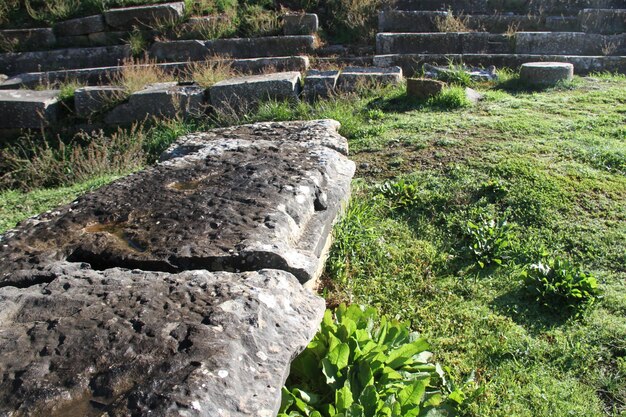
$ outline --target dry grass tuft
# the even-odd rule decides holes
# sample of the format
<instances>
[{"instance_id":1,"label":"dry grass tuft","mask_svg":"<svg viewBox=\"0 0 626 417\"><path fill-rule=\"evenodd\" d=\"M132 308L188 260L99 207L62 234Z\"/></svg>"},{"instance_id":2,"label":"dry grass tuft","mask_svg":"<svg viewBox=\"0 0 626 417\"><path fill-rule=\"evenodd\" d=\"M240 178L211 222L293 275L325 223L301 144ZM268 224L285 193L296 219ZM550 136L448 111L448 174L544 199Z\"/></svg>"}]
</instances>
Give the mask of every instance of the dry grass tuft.
<instances>
[{"instance_id":1,"label":"dry grass tuft","mask_svg":"<svg viewBox=\"0 0 626 417\"><path fill-rule=\"evenodd\" d=\"M468 17L460 15L456 17L450 9L447 13L445 17L437 16L436 15L434 23L437 31L442 32L471 32L472 30L468 25Z\"/></svg>"},{"instance_id":2,"label":"dry grass tuft","mask_svg":"<svg viewBox=\"0 0 626 417\"><path fill-rule=\"evenodd\" d=\"M204 88L207 88L220 81L230 78L237 75L229 61L222 59L215 59L217 60L208 61L190 62L187 68L186 77L194 81Z\"/></svg>"}]
</instances>

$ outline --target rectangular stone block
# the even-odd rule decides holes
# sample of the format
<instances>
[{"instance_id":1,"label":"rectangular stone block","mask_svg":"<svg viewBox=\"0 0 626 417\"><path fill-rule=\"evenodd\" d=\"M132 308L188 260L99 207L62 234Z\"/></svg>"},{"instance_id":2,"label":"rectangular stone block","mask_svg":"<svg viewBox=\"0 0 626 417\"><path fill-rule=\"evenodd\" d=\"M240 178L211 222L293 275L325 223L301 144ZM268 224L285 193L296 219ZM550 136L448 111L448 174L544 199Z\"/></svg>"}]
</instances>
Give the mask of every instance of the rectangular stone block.
<instances>
[{"instance_id":1,"label":"rectangular stone block","mask_svg":"<svg viewBox=\"0 0 626 417\"><path fill-rule=\"evenodd\" d=\"M378 19L379 32L439 32L438 28L436 24L437 19L445 18L449 13L446 11L426 11L388 10L383 10L379 12Z\"/></svg>"},{"instance_id":2,"label":"rectangular stone block","mask_svg":"<svg viewBox=\"0 0 626 417\"><path fill-rule=\"evenodd\" d=\"M0 114L3 115L0 119L0 128L10 129L17 128L27 128L38 129L47 126L56 122L60 110L59 91L55 90L34 91L30 90L4 90L0 92Z\"/></svg>"},{"instance_id":3,"label":"rectangular stone block","mask_svg":"<svg viewBox=\"0 0 626 417\"><path fill-rule=\"evenodd\" d=\"M463 53L486 53L490 54L507 53L513 53L514 41L509 36L501 34L495 34L483 32L466 32L459 34L462 45L461 49ZM441 51L439 52L443 53L446 51Z\"/></svg>"},{"instance_id":4,"label":"rectangular stone block","mask_svg":"<svg viewBox=\"0 0 626 417\"><path fill-rule=\"evenodd\" d=\"M382 86L392 84L397 84L402 81L403 77L402 69L398 67L382 68L372 67L347 67L340 72L337 81L337 89L346 92L355 91L363 87L375 85Z\"/></svg>"},{"instance_id":5,"label":"rectangular stone block","mask_svg":"<svg viewBox=\"0 0 626 417\"><path fill-rule=\"evenodd\" d=\"M124 98L124 90L122 87L110 86L92 86L88 87L83 87L75 90L74 99L75 113L77 117L87 118L98 112L102 111L113 106L116 100L120 100Z\"/></svg>"},{"instance_id":6,"label":"rectangular stone block","mask_svg":"<svg viewBox=\"0 0 626 417\"><path fill-rule=\"evenodd\" d=\"M295 36L279 36L252 38L221 39L206 41L205 45L210 55L215 55L223 57L240 58L275 57L309 54L313 52L315 48L315 40L314 36L304 35L297 35Z\"/></svg>"},{"instance_id":7,"label":"rectangular stone block","mask_svg":"<svg viewBox=\"0 0 626 417\"><path fill-rule=\"evenodd\" d=\"M338 77L340 72L336 70L324 71L312 70L307 72L304 81L303 95L309 100L313 100L319 98L326 98L332 95L335 91Z\"/></svg>"},{"instance_id":8,"label":"rectangular stone block","mask_svg":"<svg viewBox=\"0 0 626 417\"><path fill-rule=\"evenodd\" d=\"M626 34L618 35L608 35L594 34L579 32L518 32L515 36L515 53L519 54L558 55L622 55L626 49Z\"/></svg>"},{"instance_id":9,"label":"rectangular stone block","mask_svg":"<svg viewBox=\"0 0 626 417\"><path fill-rule=\"evenodd\" d=\"M57 23L54 26L54 32L59 36L72 36L87 35L93 33L102 32L106 30L105 20L102 14L68 20Z\"/></svg>"},{"instance_id":10,"label":"rectangular stone block","mask_svg":"<svg viewBox=\"0 0 626 417\"><path fill-rule=\"evenodd\" d=\"M151 47L149 53L150 56L160 62L169 61L181 62L182 61L198 61L206 59L212 55L206 45L205 41L197 40L180 40L178 41L155 42Z\"/></svg>"},{"instance_id":11,"label":"rectangular stone block","mask_svg":"<svg viewBox=\"0 0 626 417\"><path fill-rule=\"evenodd\" d=\"M152 29L159 25L167 23L175 23L182 19L184 15L185 6L184 2L176 2L174 3L166 3L144 6L140 6L112 9L104 12L104 16L106 23L110 26L119 30L131 30L136 27L139 29Z\"/></svg>"},{"instance_id":12,"label":"rectangular stone block","mask_svg":"<svg viewBox=\"0 0 626 417\"><path fill-rule=\"evenodd\" d=\"M317 33L319 26L317 14L307 13L305 14L289 14L283 15L283 31L285 35L312 35Z\"/></svg>"},{"instance_id":13,"label":"rectangular stone block","mask_svg":"<svg viewBox=\"0 0 626 417\"><path fill-rule=\"evenodd\" d=\"M626 9L585 9L580 12L578 17L580 22L581 30L588 33L611 34L618 34L626 32Z\"/></svg>"},{"instance_id":14,"label":"rectangular stone block","mask_svg":"<svg viewBox=\"0 0 626 417\"><path fill-rule=\"evenodd\" d=\"M88 47L92 46L89 37L86 35L79 35L75 36L57 36L56 47L63 48L77 48Z\"/></svg>"},{"instance_id":15,"label":"rectangular stone block","mask_svg":"<svg viewBox=\"0 0 626 417\"><path fill-rule=\"evenodd\" d=\"M378 33L376 37L376 53L380 55L391 54L413 54L436 53L447 53L449 54L462 53L462 48L461 33Z\"/></svg>"},{"instance_id":16,"label":"rectangular stone block","mask_svg":"<svg viewBox=\"0 0 626 417\"><path fill-rule=\"evenodd\" d=\"M55 46L56 38L51 28L35 28L33 29L16 29L0 30L0 40L2 43L0 47L0 51L9 49L8 52L28 50L45 49Z\"/></svg>"},{"instance_id":17,"label":"rectangular stone block","mask_svg":"<svg viewBox=\"0 0 626 417\"><path fill-rule=\"evenodd\" d=\"M296 100L300 92L300 80L301 76L299 72L283 72L270 74L257 75L233 78L219 82L210 87L209 92L212 106L219 111L228 112L233 112L246 111L259 102L265 100Z\"/></svg>"},{"instance_id":18,"label":"rectangular stone block","mask_svg":"<svg viewBox=\"0 0 626 417\"><path fill-rule=\"evenodd\" d=\"M309 66L309 58L306 56L291 56L287 57L279 57L257 58L226 60L224 61L231 64L231 68L236 72L246 74L257 74L267 72L287 72L294 71L303 72L308 70Z\"/></svg>"},{"instance_id":19,"label":"rectangular stone block","mask_svg":"<svg viewBox=\"0 0 626 417\"><path fill-rule=\"evenodd\" d=\"M10 53L0 54L0 72L10 75L33 72L41 72L68 69L89 68L119 65L123 60L132 57L129 45L118 45L118 46L83 48L74 48L44 51L17 53Z\"/></svg>"},{"instance_id":20,"label":"rectangular stone block","mask_svg":"<svg viewBox=\"0 0 626 417\"><path fill-rule=\"evenodd\" d=\"M149 85L144 89L131 95L126 103L120 104L109 112L105 117L105 123L112 125L129 124L154 117L159 118L173 118L177 116L199 116L205 112L205 89L195 85L179 85L175 82L169 82Z\"/></svg>"}]
</instances>

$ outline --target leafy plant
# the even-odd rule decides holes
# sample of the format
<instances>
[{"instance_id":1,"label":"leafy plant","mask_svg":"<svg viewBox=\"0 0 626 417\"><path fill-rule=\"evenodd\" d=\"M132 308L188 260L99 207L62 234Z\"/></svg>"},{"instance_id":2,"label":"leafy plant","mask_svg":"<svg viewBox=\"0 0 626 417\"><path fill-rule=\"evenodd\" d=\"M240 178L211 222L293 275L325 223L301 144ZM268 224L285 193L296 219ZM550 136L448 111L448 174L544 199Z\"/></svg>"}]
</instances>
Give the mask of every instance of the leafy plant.
<instances>
[{"instance_id":1,"label":"leafy plant","mask_svg":"<svg viewBox=\"0 0 626 417\"><path fill-rule=\"evenodd\" d=\"M392 181L387 181L377 187L377 191L384 196L388 203L388 205L392 210L397 209L407 209L409 208L419 201L418 190L417 186L413 183L401 179L394 182Z\"/></svg>"},{"instance_id":2,"label":"leafy plant","mask_svg":"<svg viewBox=\"0 0 626 417\"><path fill-rule=\"evenodd\" d=\"M528 266L521 274L528 288L536 295L536 299L545 306L556 311L560 311L564 308L577 315L581 314L595 303L599 297L600 293L596 279L592 274L583 272L580 267L573 265L569 260L558 258L550 258Z\"/></svg>"},{"instance_id":3,"label":"leafy plant","mask_svg":"<svg viewBox=\"0 0 626 417\"><path fill-rule=\"evenodd\" d=\"M505 256L505 251L510 245L512 231L512 227L505 218L498 219L494 216L488 214L480 213L477 222L467 221L465 232L468 243L467 247L476 264L481 268L489 265L496 264L501 265Z\"/></svg>"},{"instance_id":4,"label":"leafy plant","mask_svg":"<svg viewBox=\"0 0 626 417\"><path fill-rule=\"evenodd\" d=\"M372 308L363 309L356 305L346 306L342 304L334 313L327 309L319 332L303 353L293 362L290 376L284 389L279 417L309 416L314 417L359 417L402 416L406 417L454 415L466 397L460 388L450 392L445 373L439 365L431 363L431 354L426 340L409 331L406 325L395 321L389 321L383 316L377 326L377 311Z\"/></svg>"}]
</instances>

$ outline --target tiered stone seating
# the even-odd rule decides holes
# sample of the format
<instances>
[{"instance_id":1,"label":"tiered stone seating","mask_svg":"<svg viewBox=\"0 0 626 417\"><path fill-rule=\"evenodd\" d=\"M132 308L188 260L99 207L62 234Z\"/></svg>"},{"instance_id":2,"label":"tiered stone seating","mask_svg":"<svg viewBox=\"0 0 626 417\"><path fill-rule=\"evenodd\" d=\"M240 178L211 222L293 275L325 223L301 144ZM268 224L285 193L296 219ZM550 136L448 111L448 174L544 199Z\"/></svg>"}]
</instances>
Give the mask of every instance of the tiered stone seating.
<instances>
[{"instance_id":1,"label":"tiered stone seating","mask_svg":"<svg viewBox=\"0 0 626 417\"><path fill-rule=\"evenodd\" d=\"M517 67L525 62L544 61L571 62L579 74L605 70L626 72L626 6L623 0L554 0L538 2L530 0L398 0L379 13L379 31L376 42L376 54L374 64L378 66L400 66L409 76L425 63L445 64L451 60L477 66Z\"/></svg>"}]
</instances>

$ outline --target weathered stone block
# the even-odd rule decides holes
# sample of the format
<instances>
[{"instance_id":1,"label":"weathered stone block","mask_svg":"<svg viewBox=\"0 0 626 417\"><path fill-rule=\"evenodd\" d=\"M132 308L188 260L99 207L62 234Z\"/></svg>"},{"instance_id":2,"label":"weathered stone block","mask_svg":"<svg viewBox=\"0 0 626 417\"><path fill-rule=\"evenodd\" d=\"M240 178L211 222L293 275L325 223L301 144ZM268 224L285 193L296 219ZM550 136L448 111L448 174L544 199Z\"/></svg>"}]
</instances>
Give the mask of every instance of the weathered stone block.
<instances>
[{"instance_id":1,"label":"weathered stone block","mask_svg":"<svg viewBox=\"0 0 626 417\"><path fill-rule=\"evenodd\" d=\"M183 18L185 7L184 2L177 2L173 3L165 3L145 6L141 6L112 9L104 12L104 17L107 24L114 28L124 30L131 30L135 27L142 29L152 29L159 25L167 23L175 23Z\"/></svg>"},{"instance_id":2,"label":"weathered stone block","mask_svg":"<svg viewBox=\"0 0 626 417\"><path fill-rule=\"evenodd\" d=\"M318 32L319 26L318 18L317 14L308 13L304 14L287 14L283 16L283 31L285 35L312 35Z\"/></svg>"},{"instance_id":3,"label":"weathered stone block","mask_svg":"<svg viewBox=\"0 0 626 417\"><path fill-rule=\"evenodd\" d=\"M530 63L526 63L521 66L520 75L521 80L531 85L548 86L554 85L561 81L571 80L573 77L573 66L571 63L549 62L534 62Z\"/></svg>"},{"instance_id":4,"label":"weathered stone block","mask_svg":"<svg viewBox=\"0 0 626 417\"><path fill-rule=\"evenodd\" d=\"M626 51L626 34L622 35L606 35L577 32L518 32L515 36L515 52L519 54L558 55L620 55Z\"/></svg>"},{"instance_id":5,"label":"weathered stone block","mask_svg":"<svg viewBox=\"0 0 626 417\"><path fill-rule=\"evenodd\" d=\"M7 49L23 50L46 49L51 47L56 43L56 38L51 28L35 28L33 29L18 29L0 30L0 40L4 44L4 48L0 48L0 50Z\"/></svg>"},{"instance_id":6,"label":"weathered stone block","mask_svg":"<svg viewBox=\"0 0 626 417\"><path fill-rule=\"evenodd\" d=\"M423 78L408 78L407 81L407 96L414 97L420 99L427 99L434 96L438 94L445 88L446 84L442 81L434 80Z\"/></svg>"},{"instance_id":7,"label":"weathered stone block","mask_svg":"<svg viewBox=\"0 0 626 417\"><path fill-rule=\"evenodd\" d=\"M59 36L72 36L87 35L93 33L102 32L106 30L105 20L103 15L99 14L96 15L68 20L60 22L54 25L54 32Z\"/></svg>"},{"instance_id":8,"label":"weathered stone block","mask_svg":"<svg viewBox=\"0 0 626 417\"><path fill-rule=\"evenodd\" d=\"M346 67L340 74L337 80L337 89L346 92L355 91L359 88L374 85L380 85L397 84L403 80L402 69L399 67L381 68L371 67Z\"/></svg>"},{"instance_id":9,"label":"weathered stone block","mask_svg":"<svg viewBox=\"0 0 626 417\"><path fill-rule=\"evenodd\" d=\"M36 72L82 68L89 68L119 65L122 60L131 57L131 52L128 45L120 45L116 46L87 48L74 48L44 51L17 53L10 53L0 54L0 71L4 72L8 75L14 75L23 73Z\"/></svg>"},{"instance_id":10,"label":"weathered stone block","mask_svg":"<svg viewBox=\"0 0 626 417\"><path fill-rule=\"evenodd\" d=\"M462 48L461 33L378 33L376 37L376 50L377 54L412 54L435 53L462 53Z\"/></svg>"},{"instance_id":11,"label":"weathered stone block","mask_svg":"<svg viewBox=\"0 0 626 417\"><path fill-rule=\"evenodd\" d=\"M211 54L206 46L204 41L198 40L178 40L180 41L156 42L150 47L150 56L160 62L167 61L174 61L178 62L185 61L199 61L209 58Z\"/></svg>"},{"instance_id":12,"label":"weathered stone block","mask_svg":"<svg viewBox=\"0 0 626 417\"><path fill-rule=\"evenodd\" d=\"M45 270L31 273L47 278L25 288L0 287L0 303L3 307L0 317L0 361L4 375L0 383L0 415L85 416L107 414L121 416L139 415L164 416L276 416L280 404L282 387L288 374L291 360L304 349L316 332L324 312L324 300L302 287L290 273L277 270L235 273L200 270L175 274L114 268L96 272L78 264L59 263Z\"/></svg>"},{"instance_id":13,"label":"weathered stone block","mask_svg":"<svg viewBox=\"0 0 626 417\"><path fill-rule=\"evenodd\" d=\"M219 39L208 41L205 43L210 55L215 55L223 57L238 58L275 57L306 54L313 52L315 48L315 40L314 36L304 35L278 36L254 38Z\"/></svg>"},{"instance_id":14,"label":"weathered stone block","mask_svg":"<svg viewBox=\"0 0 626 417\"><path fill-rule=\"evenodd\" d=\"M77 117L87 118L96 113L104 110L113 106L116 101L121 100L125 98L123 87L111 86L92 86L90 87L83 87L75 90L74 97L75 113Z\"/></svg>"},{"instance_id":15,"label":"weathered stone block","mask_svg":"<svg viewBox=\"0 0 626 417\"><path fill-rule=\"evenodd\" d=\"M305 56L291 56L287 57L252 58L244 59L226 60L234 71L244 74L257 74L267 72L288 72L292 71L303 72L309 69L309 58Z\"/></svg>"},{"instance_id":16,"label":"weathered stone block","mask_svg":"<svg viewBox=\"0 0 626 417\"><path fill-rule=\"evenodd\" d=\"M509 36L501 34L494 34L483 32L466 32L458 34L462 44L461 49L462 53L488 53L492 54L505 53L513 53L513 43ZM445 50L441 50L440 52L445 52Z\"/></svg>"},{"instance_id":17,"label":"weathered stone block","mask_svg":"<svg viewBox=\"0 0 626 417\"><path fill-rule=\"evenodd\" d=\"M347 141L336 132L340 125L332 120L288 123L265 123L221 129L183 137L165 153L157 166L122 179L96 192L83 196L75 203L23 223L15 230L0 237L0 287L11 285L24 287L36 276L28 272L62 260L88 264L99 270L116 267L173 272L201 269L216 271L248 271L268 268L279 269L292 273L302 282L310 281L321 273L333 223L348 197L354 165L344 154L347 150Z\"/></svg>"},{"instance_id":18,"label":"weathered stone block","mask_svg":"<svg viewBox=\"0 0 626 417\"><path fill-rule=\"evenodd\" d=\"M89 37L86 35L80 35L76 36L57 36L56 47L63 48L69 48L88 47L92 46Z\"/></svg>"},{"instance_id":19,"label":"weathered stone block","mask_svg":"<svg viewBox=\"0 0 626 417\"><path fill-rule=\"evenodd\" d=\"M144 89L130 96L127 103L120 104L105 116L105 124L129 124L152 117L159 117L172 118L178 115L187 116L197 116L203 114L206 107L204 103L205 90L197 85L179 85L175 82L151 84Z\"/></svg>"},{"instance_id":20,"label":"weathered stone block","mask_svg":"<svg viewBox=\"0 0 626 417\"><path fill-rule=\"evenodd\" d=\"M325 71L312 70L307 72L304 81L304 85L303 94L307 99L312 100L319 98L325 98L331 96L335 91L338 77L340 72L335 70Z\"/></svg>"},{"instance_id":21,"label":"weathered stone block","mask_svg":"<svg viewBox=\"0 0 626 417\"><path fill-rule=\"evenodd\" d=\"M0 92L0 112L3 116L0 119L0 128L31 128L35 129L47 126L52 123L56 122L60 105L58 97L60 91L56 90L33 91L31 90L4 90Z\"/></svg>"},{"instance_id":22,"label":"weathered stone block","mask_svg":"<svg viewBox=\"0 0 626 417\"><path fill-rule=\"evenodd\" d=\"M582 31L588 33L611 34L618 34L626 32L626 9L584 9L579 14L579 19Z\"/></svg>"},{"instance_id":23,"label":"weathered stone block","mask_svg":"<svg viewBox=\"0 0 626 417\"><path fill-rule=\"evenodd\" d=\"M299 72L282 72L270 74L257 75L233 78L219 82L210 87L210 91L211 105L219 111L226 112L238 112L247 110L261 101L270 99L273 100L296 100L300 92L300 79L301 77Z\"/></svg>"},{"instance_id":24,"label":"weathered stone block","mask_svg":"<svg viewBox=\"0 0 626 417\"><path fill-rule=\"evenodd\" d=\"M444 19L449 13L445 11L421 11L391 10L383 10L379 12L378 18L379 32L438 32L437 19Z\"/></svg>"}]
</instances>

